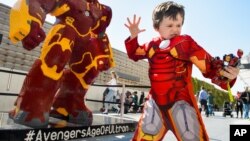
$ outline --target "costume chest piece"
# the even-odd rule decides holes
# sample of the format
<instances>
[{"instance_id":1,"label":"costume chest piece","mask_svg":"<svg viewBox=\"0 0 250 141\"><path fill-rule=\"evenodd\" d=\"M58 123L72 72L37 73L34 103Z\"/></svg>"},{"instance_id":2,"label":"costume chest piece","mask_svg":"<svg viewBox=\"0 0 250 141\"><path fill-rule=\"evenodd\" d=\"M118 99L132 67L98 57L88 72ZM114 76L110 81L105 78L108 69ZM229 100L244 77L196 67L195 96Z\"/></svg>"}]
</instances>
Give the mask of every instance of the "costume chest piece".
<instances>
[{"instance_id":1,"label":"costume chest piece","mask_svg":"<svg viewBox=\"0 0 250 141\"><path fill-rule=\"evenodd\" d=\"M162 40L159 46L160 49L162 50L168 47L170 43L170 40Z\"/></svg>"}]
</instances>

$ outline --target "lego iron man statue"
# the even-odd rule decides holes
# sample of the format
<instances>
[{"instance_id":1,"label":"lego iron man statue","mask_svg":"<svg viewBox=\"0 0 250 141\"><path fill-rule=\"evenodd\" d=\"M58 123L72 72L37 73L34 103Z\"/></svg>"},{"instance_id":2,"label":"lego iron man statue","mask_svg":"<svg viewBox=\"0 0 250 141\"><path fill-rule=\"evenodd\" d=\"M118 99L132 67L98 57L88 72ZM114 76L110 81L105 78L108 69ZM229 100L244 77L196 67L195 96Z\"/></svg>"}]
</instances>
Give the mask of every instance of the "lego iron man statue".
<instances>
[{"instance_id":1,"label":"lego iron man statue","mask_svg":"<svg viewBox=\"0 0 250 141\"><path fill-rule=\"evenodd\" d=\"M14 43L22 41L24 49L31 50L37 46L45 39L41 51L40 57L34 63L27 76L24 81L21 91L15 103L15 109L11 111L9 115L17 123L34 127L39 127L48 125L49 115L56 117L61 117L66 118L70 122L86 125L92 124L92 112L86 106L84 102L84 97L89 87L97 76L100 71L107 70L114 66L113 56L111 46L107 34L104 32L109 25L112 17L112 12L111 8L98 2L98 0L18 0L11 10L10 15L10 40ZM46 36L42 28L45 18L48 13L56 17L56 21Z\"/></svg>"}]
</instances>

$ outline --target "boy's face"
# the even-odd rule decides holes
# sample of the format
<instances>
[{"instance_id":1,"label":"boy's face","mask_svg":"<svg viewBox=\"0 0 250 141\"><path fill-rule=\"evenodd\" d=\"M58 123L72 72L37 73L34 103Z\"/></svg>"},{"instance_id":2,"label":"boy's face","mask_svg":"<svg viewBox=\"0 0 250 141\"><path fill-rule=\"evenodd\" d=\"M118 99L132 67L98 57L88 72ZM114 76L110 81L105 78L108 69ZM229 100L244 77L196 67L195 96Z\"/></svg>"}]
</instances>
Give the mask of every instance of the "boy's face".
<instances>
[{"instance_id":1,"label":"boy's face","mask_svg":"<svg viewBox=\"0 0 250 141\"><path fill-rule=\"evenodd\" d=\"M175 20L169 17L164 17L160 24L159 23L159 27L158 29L154 29L160 34L161 38L166 39L171 39L173 37L181 34L182 25L183 21L183 19L180 14L177 14L176 18Z\"/></svg>"}]
</instances>

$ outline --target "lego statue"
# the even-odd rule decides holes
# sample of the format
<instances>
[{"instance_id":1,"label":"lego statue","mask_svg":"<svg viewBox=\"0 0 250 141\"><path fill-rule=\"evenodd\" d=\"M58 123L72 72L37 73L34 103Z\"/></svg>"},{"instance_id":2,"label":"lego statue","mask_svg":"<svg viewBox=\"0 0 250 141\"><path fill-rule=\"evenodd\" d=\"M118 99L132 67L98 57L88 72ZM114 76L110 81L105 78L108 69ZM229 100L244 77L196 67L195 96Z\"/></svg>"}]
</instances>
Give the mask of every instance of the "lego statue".
<instances>
[{"instance_id":1,"label":"lego statue","mask_svg":"<svg viewBox=\"0 0 250 141\"><path fill-rule=\"evenodd\" d=\"M49 116L64 118L73 123L85 125L90 125L93 119L92 112L86 106L84 102L84 97L90 85L97 76L100 71L106 70L114 66L113 56L110 43L105 31L111 21L112 13L111 8L98 2L98 0L18 0L11 10L10 15L10 40L14 43L21 41L25 49L31 50L40 44L44 40L40 56L34 63L25 79L19 95L15 103L15 108L10 112L9 116L17 123L33 127L40 127L48 125ZM45 18L48 13L56 17L56 21L46 36L42 28Z\"/></svg>"}]
</instances>

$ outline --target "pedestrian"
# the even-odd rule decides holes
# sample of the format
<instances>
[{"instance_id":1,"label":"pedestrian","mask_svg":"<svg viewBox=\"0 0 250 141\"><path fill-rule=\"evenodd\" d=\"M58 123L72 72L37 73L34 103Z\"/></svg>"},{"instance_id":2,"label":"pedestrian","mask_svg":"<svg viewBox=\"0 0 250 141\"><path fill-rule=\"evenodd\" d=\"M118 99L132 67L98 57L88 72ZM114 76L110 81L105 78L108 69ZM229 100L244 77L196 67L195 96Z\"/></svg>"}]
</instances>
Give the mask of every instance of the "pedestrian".
<instances>
[{"instance_id":1,"label":"pedestrian","mask_svg":"<svg viewBox=\"0 0 250 141\"><path fill-rule=\"evenodd\" d=\"M143 100L141 104L140 104L138 109L137 112L137 113L141 113L142 112L147 99L148 98L143 98Z\"/></svg>"},{"instance_id":2,"label":"pedestrian","mask_svg":"<svg viewBox=\"0 0 250 141\"><path fill-rule=\"evenodd\" d=\"M211 91L208 92L207 103L209 115L214 115L214 109L213 111L214 107L214 98L211 92Z\"/></svg>"},{"instance_id":3,"label":"pedestrian","mask_svg":"<svg viewBox=\"0 0 250 141\"><path fill-rule=\"evenodd\" d=\"M242 99L243 103L243 109L244 113L243 118L248 119L249 117L250 103L250 92L249 87L246 87L244 92L242 92L240 99Z\"/></svg>"},{"instance_id":4,"label":"pedestrian","mask_svg":"<svg viewBox=\"0 0 250 141\"><path fill-rule=\"evenodd\" d=\"M201 106L204 110L207 117L209 116L209 112L207 102L208 94L204 87L202 86L200 91L199 94L199 101Z\"/></svg>"},{"instance_id":5,"label":"pedestrian","mask_svg":"<svg viewBox=\"0 0 250 141\"><path fill-rule=\"evenodd\" d=\"M139 101L139 105L141 105L143 103L145 96L144 92L142 90Z\"/></svg>"},{"instance_id":6,"label":"pedestrian","mask_svg":"<svg viewBox=\"0 0 250 141\"><path fill-rule=\"evenodd\" d=\"M105 108L104 104L105 106L105 98L109 92L109 88L108 87L104 89L106 90L103 91L102 98L102 108L99 110L102 112L104 112Z\"/></svg>"},{"instance_id":7,"label":"pedestrian","mask_svg":"<svg viewBox=\"0 0 250 141\"><path fill-rule=\"evenodd\" d=\"M116 103L121 103L121 99L120 101L121 97L121 94L118 89L115 97L116 101ZM119 104L115 104L114 107L117 113L121 113L120 112L121 105Z\"/></svg>"},{"instance_id":8,"label":"pedestrian","mask_svg":"<svg viewBox=\"0 0 250 141\"><path fill-rule=\"evenodd\" d=\"M133 101L132 94L130 91L126 91L125 96L126 94L125 101L124 106L125 104L124 108L124 112L125 114L131 111L130 110L130 109L132 101Z\"/></svg>"},{"instance_id":9,"label":"pedestrian","mask_svg":"<svg viewBox=\"0 0 250 141\"><path fill-rule=\"evenodd\" d=\"M133 104L132 102L133 107L132 111L136 113L138 109L138 98L137 91L134 91L133 94Z\"/></svg>"},{"instance_id":10,"label":"pedestrian","mask_svg":"<svg viewBox=\"0 0 250 141\"><path fill-rule=\"evenodd\" d=\"M118 77L116 73L113 71L110 72L111 76L111 80L108 82L106 83L111 86L107 88L109 89L109 91L107 95L105 97L105 101L106 103L104 105L105 109L103 113L104 114L108 114L109 106L111 104L106 102L115 102L116 99L113 98L116 96L117 92L117 88L115 87L110 87L113 85L117 85L117 81Z\"/></svg>"},{"instance_id":11,"label":"pedestrian","mask_svg":"<svg viewBox=\"0 0 250 141\"><path fill-rule=\"evenodd\" d=\"M236 108L236 116L238 119L239 116L239 112L240 114L241 119L243 116L243 102L241 98L240 97L236 97L235 110ZM238 93L239 93L239 92L238 91Z\"/></svg>"}]
</instances>

